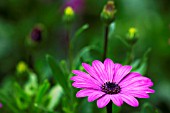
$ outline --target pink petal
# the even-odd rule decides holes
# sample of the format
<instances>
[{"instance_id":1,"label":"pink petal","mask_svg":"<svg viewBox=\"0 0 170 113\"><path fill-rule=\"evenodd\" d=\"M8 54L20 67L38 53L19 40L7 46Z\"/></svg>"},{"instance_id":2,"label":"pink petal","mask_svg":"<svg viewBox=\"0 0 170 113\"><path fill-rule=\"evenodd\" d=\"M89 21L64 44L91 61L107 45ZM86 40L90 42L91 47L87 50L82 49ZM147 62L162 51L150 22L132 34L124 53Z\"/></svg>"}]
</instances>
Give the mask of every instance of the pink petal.
<instances>
[{"instance_id":1,"label":"pink petal","mask_svg":"<svg viewBox=\"0 0 170 113\"><path fill-rule=\"evenodd\" d=\"M136 77L141 77L142 75L138 73L134 72L132 72L128 74L119 84L119 85L122 84L123 84L128 81Z\"/></svg>"},{"instance_id":2,"label":"pink petal","mask_svg":"<svg viewBox=\"0 0 170 113\"><path fill-rule=\"evenodd\" d=\"M122 82L118 84L122 87L121 88L125 87L134 86L143 86L141 85L146 86L148 86L149 87L153 85L153 83L149 78L140 76L141 77L135 77L125 81L120 81Z\"/></svg>"},{"instance_id":3,"label":"pink petal","mask_svg":"<svg viewBox=\"0 0 170 113\"><path fill-rule=\"evenodd\" d=\"M75 76L71 77L71 80L76 81L90 81L95 84L100 86L101 85L97 80L93 78L88 74L84 72L77 70L73 70L72 72L77 75L79 76Z\"/></svg>"},{"instance_id":4,"label":"pink petal","mask_svg":"<svg viewBox=\"0 0 170 113\"><path fill-rule=\"evenodd\" d=\"M94 67L96 74L97 72L98 77L100 77L100 78L104 83L108 81L106 80L107 74L106 75L105 69L103 63L97 60L94 60L92 63L93 69Z\"/></svg>"},{"instance_id":5,"label":"pink petal","mask_svg":"<svg viewBox=\"0 0 170 113\"><path fill-rule=\"evenodd\" d=\"M121 93L128 95L129 95L140 98L149 98L149 95L146 93L154 93L155 91L154 90L147 87L134 87L136 88L129 87L131 88L126 89L128 88L123 88L121 89Z\"/></svg>"},{"instance_id":6,"label":"pink petal","mask_svg":"<svg viewBox=\"0 0 170 113\"><path fill-rule=\"evenodd\" d=\"M112 101L115 105L120 106L123 104L123 100L122 99L119 95L120 94L116 94L114 95L110 95L110 97Z\"/></svg>"},{"instance_id":7,"label":"pink petal","mask_svg":"<svg viewBox=\"0 0 170 113\"><path fill-rule=\"evenodd\" d=\"M103 81L101 79L96 73L93 67L88 64L84 63L82 63L82 65L84 68L90 75L91 76L95 79L101 84L103 84Z\"/></svg>"},{"instance_id":8,"label":"pink petal","mask_svg":"<svg viewBox=\"0 0 170 113\"><path fill-rule=\"evenodd\" d=\"M115 63L114 68L114 70L117 70L122 67L122 65L118 63Z\"/></svg>"},{"instance_id":9,"label":"pink petal","mask_svg":"<svg viewBox=\"0 0 170 113\"><path fill-rule=\"evenodd\" d=\"M131 71L132 67L130 66L121 66L123 67L119 68L115 74L114 78L113 79L114 82L119 83L122 79L123 78Z\"/></svg>"},{"instance_id":10,"label":"pink petal","mask_svg":"<svg viewBox=\"0 0 170 113\"><path fill-rule=\"evenodd\" d=\"M94 91L88 95L88 102L91 102L103 96L104 94L105 96L105 93L100 91L94 90L96 91Z\"/></svg>"},{"instance_id":11,"label":"pink petal","mask_svg":"<svg viewBox=\"0 0 170 113\"><path fill-rule=\"evenodd\" d=\"M145 90L146 93L155 93L155 90L147 88L149 89Z\"/></svg>"},{"instance_id":12,"label":"pink petal","mask_svg":"<svg viewBox=\"0 0 170 113\"><path fill-rule=\"evenodd\" d=\"M86 81L87 82L75 82L71 85L77 88L88 88L93 89L100 90L102 89L98 86L92 83L90 83Z\"/></svg>"},{"instance_id":13,"label":"pink petal","mask_svg":"<svg viewBox=\"0 0 170 113\"><path fill-rule=\"evenodd\" d=\"M93 101L98 98L104 95L106 93L103 93L103 92L91 89L83 89L79 91L78 91L76 95L76 97L84 97L89 96L89 100L92 101ZM93 99L92 100L92 98L93 98Z\"/></svg>"},{"instance_id":14,"label":"pink petal","mask_svg":"<svg viewBox=\"0 0 170 113\"><path fill-rule=\"evenodd\" d=\"M106 106L110 101L110 95L106 95L97 100L97 104L98 108L102 108Z\"/></svg>"},{"instance_id":15,"label":"pink petal","mask_svg":"<svg viewBox=\"0 0 170 113\"><path fill-rule=\"evenodd\" d=\"M127 87L121 88L122 91L144 91L150 89L148 87L138 86L131 86Z\"/></svg>"},{"instance_id":16,"label":"pink petal","mask_svg":"<svg viewBox=\"0 0 170 113\"><path fill-rule=\"evenodd\" d=\"M115 73L123 66L121 64L117 63L115 63L114 66L114 73Z\"/></svg>"},{"instance_id":17,"label":"pink petal","mask_svg":"<svg viewBox=\"0 0 170 113\"><path fill-rule=\"evenodd\" d=\"M79 76L85 77L92 78L90 75L84 72L77 70L73 70L72 73Z\"/></svg>"},{"instance_id":18,"label":"pink petal","mask_svg":"<svg viewBox=\"0 0 170 113\"><path fill-rule=\"evenodd\" d=\"M98 84L99 83L95 80L91 80L84 78L80 76L74 76L70 78L72 80L78 83L78 82L81 83L88 83L96 85L100 87L102 85Z\"/></svg>"},{"instance_id":19,"label":"pink petal","mask_svg":"<svg viewBox=\"0 0 170 113\"><path fill-rule=\"evenodd\" d=\"M124 91L126 92L122 91L120 92L127 95L130 95L134 97L141 98L149 98L149 95L144 91Z\"/></svg>"},{"instance_id":20,"label":"pink petal","mask_svg":"<svg viewBox=\"0 0 170 113\"><path fill-rule=\"evenodd\" d=\"M112 60L107 58L104 62L105 70L107 74L107 81L112 81L114 72L114 64Z\"/></svg>"},{"instance_id":21,"label":"pink petal","mask_svg":"<svg viewBox=\"0 0 170 113\"><path fill-rule=\"evenodd\" d=\"M91 82L96 81L91 79L91 78L79 76L74 76L70 78L70 80L77 81L86 81Z\"/></svg>"},{"instance_id":22,"label":"pink petal","mask_svg":"<svg viewBox=\"0 0 170 113\"><path fill-rule=\"evenodd\" d=\"M139 104L138 100L132 96L130 95L120 94L120 95L124 102L125 102L130 105L134 107L137 107Z\"/></svg>"},{"instance_id":23,"label":"pink petal","mask_svg":"<svg viewBox=\"0 0 170 113\"><path fill-rule=\"evenodd\" d=\"M79 76L74 76L70 78L70 80L77 81L83 81L85 79Z\"/></svg>"},{"instance_id":24,"label":"pink petal","mask_svg":"<svg viewBox=\"0 0 170 113\"><path fill-rule=\"evenodd\" d=\"M125 82L123 81L119 84L123 91L124 89L124 91L127 90L125 91L132 90L149 90L147 89L153 85L153 83L149 78L145 77L137 77L135 78L134 78L130 80Z\"/></svg>"},{"instance_id":25,"label":"pink petal","mask_svg":"<svg viewBox=\"0 0 170 113\"><path fill-rule=\"evenodd\" d=\"M149 98L149 95L146 93L132 93L131 96L139 98Z\"/></svg>"},{"instance_id":26,"label":"pink petal","mask_svg":"<svg viewBox=\"0 0 170 113\"><path fill-rule=\"evenodd\" d=\"M76 93L76 97L79 97L77 98L81 97L85 97L89 95L91 92L92 94L92 90L84 89L82 90L81 90Z\"/></svg>"}]
</instances>

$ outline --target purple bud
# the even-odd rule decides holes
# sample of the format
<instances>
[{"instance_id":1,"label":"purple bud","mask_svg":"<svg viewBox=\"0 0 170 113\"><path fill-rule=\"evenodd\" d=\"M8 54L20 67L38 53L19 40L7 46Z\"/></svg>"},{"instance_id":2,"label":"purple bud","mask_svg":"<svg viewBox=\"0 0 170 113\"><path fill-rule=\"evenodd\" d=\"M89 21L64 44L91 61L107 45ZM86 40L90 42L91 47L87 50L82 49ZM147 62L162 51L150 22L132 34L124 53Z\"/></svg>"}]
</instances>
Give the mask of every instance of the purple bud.
<instances>
[{"instance_id":1,"label":"purple bud","mask_svg":"<svg viewBox=\"0 0 170 113\"><path fill-rule=\"evenodd\" d=\"M31 36L32 40L36 42L40 42L42 39L42 32L41 28L37 27L33 28L33 29L31 33Z\"/></svg>"},{"instance_id":2,"label":"purple bud","mask_svg":"<svg viewBox=\"0 0 170 113\"><path fill-rule=\"evenodd\" d=\"M3 106L2 102L1 104L0 102L0 108L4 107Z\"/></svg>"}]
</instances>

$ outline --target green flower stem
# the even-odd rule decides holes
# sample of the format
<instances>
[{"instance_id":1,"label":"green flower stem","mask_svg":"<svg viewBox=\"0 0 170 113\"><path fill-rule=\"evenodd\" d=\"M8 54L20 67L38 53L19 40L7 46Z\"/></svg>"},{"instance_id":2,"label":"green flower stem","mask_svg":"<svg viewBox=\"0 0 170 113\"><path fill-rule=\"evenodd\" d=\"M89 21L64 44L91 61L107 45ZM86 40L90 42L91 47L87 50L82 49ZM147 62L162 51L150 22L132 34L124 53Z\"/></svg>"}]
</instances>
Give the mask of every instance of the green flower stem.
<instances>
[{"instance_id":1,"label":"green flower stem","mask_svg":"<svg viewBox=\"0 0 170 113\"><path fill-rule=\"evenodd\" d=\"M66 35L67 46L67 48L68 54L67 52L69 62L70 72L72 69L72 47L70 39L70 29L68 27Z\"/></svg>"},{"instance_id":2,"label":"green flower stem","mask_svg":"<svg viewBox=\"0 0 170 113\"><path fill-rule=\"evenodd\" d=\"M129 54L127 59L126 64L129 64L133 62L134 58L134 45L131 45Z\"/></svg>"},{"instance_id":3,"label":"green flower stem","mask_svg":"<svg viewBox=\"0 0 170 113\"><path fill-rule=\"evenodd\" d=\"M35 56L34 54L35 52L33 48L32 47L28 47L30 48L27 48L27 62L29 67L33 72L37 73L37 72L34 65L35 63L34 55Z\"/></svg>"},{"instance_id":4,"label":"green flower stem","mask_svg":"<svg viewBox=\"0 0 170 113\"><path fill-rule=\"evenodd\" d=\"M107 105L106 107L107 111L107 113L112 113L112 101L110 101Z\"/></svg>"},{"instance_id":5,"label":"green flower stem","mask_svg":"<svg viewBox=\"0 0 170 113\"><path fill-rule=\"evenodd\" d=\"M107 25L105 29L104 42L104 50L103 57L103 61L106 59L107 53L108 39L109 29L109 25Z\"/></svg>"},{"instance_id":6,"label":"green flower stem","mask_svg":"<svg viewBox=\"0 0 170 113\"><path fill-rule=\"evenodd\" d=\"M30 54L28 57L28 64L31 69L34 70L34 60L32 55Z\"/></svg>"}]
</instances>

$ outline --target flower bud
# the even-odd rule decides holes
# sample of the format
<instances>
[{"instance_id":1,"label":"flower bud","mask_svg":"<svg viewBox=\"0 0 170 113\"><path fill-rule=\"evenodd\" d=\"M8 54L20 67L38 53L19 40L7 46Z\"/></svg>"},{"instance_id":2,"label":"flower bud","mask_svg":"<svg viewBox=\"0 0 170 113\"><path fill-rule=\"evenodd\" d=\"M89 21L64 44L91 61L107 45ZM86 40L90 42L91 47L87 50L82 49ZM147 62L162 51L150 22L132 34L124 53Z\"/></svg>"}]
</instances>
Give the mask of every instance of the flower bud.
<instances>
[{"instance_id":1,"label":"flower bud","mask_svg":"<svg viewBox=\"0 0 170 113\"><path fill-rule=\"evenodd\" d=\"M65 8L64 13L63 20L69 23L73 21L74 19L75 13L72 7L70 6L69 6Z\"/></svg>"},{"instance_id":2,"label":"flower bud","mask_svg":"<svg viewBox=\"0 0 170 113\"><path fill-rule=\"evenodd\" d=\"M28 68L26 63L22 61L20 61L17 65L16 69L17 67L17 73L21 74L27 71Z\"/></svg>"},{"instance_id":3,"label":"flower bud","mask_svg":"<svg viewBox=\"0 0 170 113\"><path fill-rule=\"evenodd\" d=\"M114 21L116 10L115 11L115 6L113 1L108 1L106 5L104 7L101 13L101 17L105 24L108 25Z\"/></svg>"},{"instance_id":4,"label":"flower bud","mask_svg":"<svg viewBox=\"0 0 170 113\"><path fill-rule=\"evenodd\" d=\"M135 44L138 38L137 37L137 29L135 27L131 27L131 29L130 27L127 35L127 40L129 43L130 44Z\"/></svg>"},{"instance_id":5,"label":"flower bud","mask_svg":"<svg viewBox=\"0 0 170 113\"><path fill-rule=\"evenodd\" d=\"M31 39L36 42L40 42L42 39L42 29L40 27L36 26L37 27L34 27L31 33Z\"/></svg>"},{"instance_id":6,"label":"flower bud","mask_svg":"<svg viewBox=\"0 0 170 113\"><path fill-rule=\"evenodd\" d=\"M2 102L1 104L0 102L0 108L4 107L3 106Z\"/></svg>"},{"instance_id":7,"label":"flower bud","mask_svg":"<svg viewBox=\"0 0 170 113\"><path fill-rule=\"evenodd\" d=\"M130 39L133 39L135 36L137 32L136 28L132 27L129 29L129 30L128 34Z\"/></svg>"}]
</instances>

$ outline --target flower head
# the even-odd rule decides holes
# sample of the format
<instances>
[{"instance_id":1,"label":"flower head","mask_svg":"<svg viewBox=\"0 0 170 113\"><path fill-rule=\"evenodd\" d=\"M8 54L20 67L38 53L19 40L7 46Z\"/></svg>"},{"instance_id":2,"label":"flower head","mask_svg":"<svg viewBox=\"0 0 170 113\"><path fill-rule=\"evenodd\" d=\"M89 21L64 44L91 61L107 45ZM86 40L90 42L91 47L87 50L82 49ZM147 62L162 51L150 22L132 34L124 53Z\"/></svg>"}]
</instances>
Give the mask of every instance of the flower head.
<instances>
[{"instance_id":1,"label":"flower head","mask_svg":"<svg viewBox=\"0 0 170 113\"><path fill-rule=\"evenodd\" d=\"M111 100L115 105L120 106L125 102L130 105L136 108L139 104L137 99L135 98L149 98L148 92L149 93L154 93L154 90L149 87L153 86L153 82L148 78L143 76L139 73L135 72L130 72L132 68L132 67L128 65L122 66L121 64L115 63L110 59L107 58L103 63L97 60L93 61L92 66L88 65L90 64L82 63L82 65L86 71L87 72L83 72L78 70L73 70L72 72L76 75L71 78L74 82L72 85L77 88L81 88L81 90L77 92L76 97L88 97L88 101L91 102L95 100L97 100L97 105L100 109L101 108L105 107Z\"/></svg>"}]
</instances>

